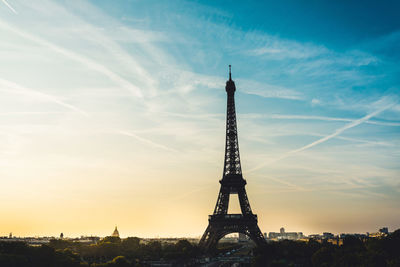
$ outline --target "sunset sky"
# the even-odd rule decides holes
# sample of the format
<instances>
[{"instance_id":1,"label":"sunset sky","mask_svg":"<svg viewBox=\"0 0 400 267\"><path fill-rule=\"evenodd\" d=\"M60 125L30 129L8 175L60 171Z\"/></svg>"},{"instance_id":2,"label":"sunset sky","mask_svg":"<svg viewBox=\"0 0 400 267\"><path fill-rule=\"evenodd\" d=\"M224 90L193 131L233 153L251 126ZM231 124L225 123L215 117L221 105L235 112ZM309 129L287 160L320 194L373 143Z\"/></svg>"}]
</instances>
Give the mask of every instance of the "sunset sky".
<instances>
[{"instance_id":1,"label":"sunset sky","mask_svg":"<svg viewBox=\"0 0 400 267\"><path fill-rule=\"evenodd\" d=\"M237 87L236 102L242 168L252 209L257 214L262 232L278 231L283 226L288 231L301 231L307 234L326 232L373 232L386 225L392 231L400 227L400 2L394 1L263 1L192 1L96 0L90 1L0 0L0 237L12 233L17 236L50 236L110 235L117 224L121 236L158 237L184 236L199 237L205 229L216 202L223 167L226 100L225 84L228 74L228 64L232 64L232 75ZM231 212L238 212L238 203L234 202Z\"/></svg>"}]
</instances>

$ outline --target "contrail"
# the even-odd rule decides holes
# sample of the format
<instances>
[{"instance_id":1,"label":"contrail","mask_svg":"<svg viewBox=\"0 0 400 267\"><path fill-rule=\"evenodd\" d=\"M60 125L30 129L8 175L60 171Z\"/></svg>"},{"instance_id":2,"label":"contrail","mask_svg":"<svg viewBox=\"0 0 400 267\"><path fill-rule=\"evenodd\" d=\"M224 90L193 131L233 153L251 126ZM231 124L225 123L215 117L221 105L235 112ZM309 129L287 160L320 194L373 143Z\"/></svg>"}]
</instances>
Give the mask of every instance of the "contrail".
<instances>
[{"instance_id":1,"label":"contrail","mask_svg":"<svg viewBox=\"0 0 400 267\"><path fill-rule=\"evenodd\" d=\"M128 53L117 43L107 36L103 34L98 32L98 30L93 28L90 24L85 24L85 28L87 28L89 33L85 37L94 42L102 46L109 51L111 56L119 62L125 63L132 71L137 73L140 80L144 81L147 85L150 90L155 90L154 87L155 82L151 74L150 74ZM147 47L147 44L143 45Z\"/></svg>"},{"instance_id":2,"label":"contrail","mask_svg":"<svg viewBox=\"0 0 400 267\"><path fill-rule=\"evenodd\" d=\"M65 102L60 100L56 97L55 96L43 93L30 88L24 87L20 85L10 81L6 80L0 78L0 86L4 87L6 88L0 88L0 91L4 91L10 93L26 95L31 96L38 97L57 104L82 114L82 115L89 116L86 112L73 105L66 103Z\"/></svg>"},{"instance_id":3,"label":"contrail","mask_svg":"<svg viewBox=\"0 0 400 267\"><path fill-rule=\"evenodd\" d=\"M117 74L110 70L106 67L86 57L61 47L41 38L22 31L18 29L12 27L3 21L0 20L0 26L24 38L39 44L47 47L54 51L59 53L69 58L79 62L94 70L95 70L103 74L118 84L122 87L132 92L136 97L142 97L142 93L140 89L136 86L130 82L121 77Z\"/></svg>"},{"instance_id":4,"label":"contrail","mask_svg":"<svg viewBox=\"0 0 400 267\"><path fill-rule=\"evenodd\" d=\"M252 172L262 168L265 166L278 161L286 158L296 153L301 152L322 143L327 141L339 135L343 132L360 124L366 121L380 113L388 109L394 105L395 104L390 104L392 105L387 105L359 119L355 120L348 124L338 129L334 132L331 134L321 138L320 139L302 147L288 152L277 158L271 161L263 163L248 171Z\"/></svg>"},{"instance_id":5,"label":"contrail","mask_svg":"<svg viewBox=\"0 0 400 267\"><path fill-rule=\"evenodd\" d=\"M14 8L5 0L2 0L2 1L13 13L18 14Z\"/></svg>"},{"instance_id":6,"label":"contrail","mask_svg":"<svg viewBox=\"0 0 400 267\"><path fill-rule=\"evenodd\" d=\"M175 152L179 152L178 151L168 147L161 144L159 144L150 140L139 136L131 132L124 131L120 130L122 131L117 131L118 134L120 134L132 137L142 142L150 145L154 147L160 148L164 150Z\"/></svg>"},{"instance_id":7,"label":"contrail","mask_svg":"<svg viewBox=\"0 0 400 267\"><path fill-rule=\"evenodd\" d=\"M243 117L249 116L251 119L251 117L258 118L281 119L296 120L312 120L329 121L350 122L354 121L354 119L348 118L341 118L331 117L321 116L299 115L291 115L277 114L267 115L249 114L240 115ZM400 123L396 122L387 122L375 121L371 121L367 120L369 121L365 121L365 123L370 124L386 126L396 126L394 127L400 126Z\"/></svg>"}]
</instances>

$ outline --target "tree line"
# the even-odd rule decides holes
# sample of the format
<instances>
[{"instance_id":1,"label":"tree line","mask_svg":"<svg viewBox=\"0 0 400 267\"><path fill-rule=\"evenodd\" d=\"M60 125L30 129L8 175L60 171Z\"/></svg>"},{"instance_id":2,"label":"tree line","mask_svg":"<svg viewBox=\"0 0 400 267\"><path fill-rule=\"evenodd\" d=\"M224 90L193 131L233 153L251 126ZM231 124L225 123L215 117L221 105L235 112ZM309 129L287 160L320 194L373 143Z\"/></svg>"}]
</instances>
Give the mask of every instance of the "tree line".
<instances>
[{"instance_id":1,"label":"tree line","mask_svg":"<svg viewBox=\"0 0 400 267\"><path fill-rule=\"evenodd\" d=\"M30 267L76 267L80 266L93 267L108 267L115 266L134 267L147 266L145 262L158 261L162 259L177 265L195 258L199 255L199 251L197 247L186 240L180 240L174 244L167 243L163 244L159 241L141 242L141 239L136 237L129 237L122 240L118 237L106 237L95 244L84 244L67 240L59 239L50 240L49 244L44 244L40 246L30 246L23 242L0 242L0 266L15 267L23 266Z\"/></svg>"},{"instance_id":2,"label":"tree line","mask_svg":"<svg viewBox=\"0 0 400 267\"><path fill-rule=\"evenodd\" d=\"M400 267L400 229L385 237L361 239L355 236L346 236L343 240L343 244L340 246L326 242L318 242L314 239L307 242L284 240L286 241L268 243L265 248L259 248L254 250L253 266L308 266L345 267L350 266L377 267Z\"/></svg>"},{"instance_id":3,"label":"tree line","mask_svg":"<svg viewBox=\"0 0 400 267\"><path fill-rule=\"evenodd\" d=\"M158 241L145 242L138 237L130 237L122 240L117 237L107 237L94 244L86 244L60 239L53 239L47 244L36 246L31 246L23 242L14 242L0 241L0 266L15 267L84 267L134 267L149 266L150 262L159 261L167 262L175 266L196 266L196 259L204 256L202 252L197 246L186 240L180 240L175 243L162 243ZM400 266L400 229L384 237L363 239L353 236L347 236L340 247L327 242L318 242L312 239L307 242L286 240L278 242L271 242L262 248L256 248L252 251L253 257L252 266L258 267L287 266L308 266L312 267L327 266L338 267L355 266L394 267ZM240 245L225 245L214 251L213 255L235 248Z\"/></svg>"}]
</instances>

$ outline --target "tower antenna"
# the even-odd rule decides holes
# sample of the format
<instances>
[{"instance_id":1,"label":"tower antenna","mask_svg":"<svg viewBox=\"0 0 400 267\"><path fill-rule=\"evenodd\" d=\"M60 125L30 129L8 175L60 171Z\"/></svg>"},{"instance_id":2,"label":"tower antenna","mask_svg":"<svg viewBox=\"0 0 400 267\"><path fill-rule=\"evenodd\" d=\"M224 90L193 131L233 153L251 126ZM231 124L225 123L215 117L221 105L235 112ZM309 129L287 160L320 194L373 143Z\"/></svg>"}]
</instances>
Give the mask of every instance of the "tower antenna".
<instances>
[{"instance_id":1,"label":"tower antenna","mask_svg":"<svg viewBox=\"0 0 400 267\"><path fill-rule=\"evenodd\" d=\"M229 80L231 80L231 65L229 65Z\"/></svg>"}]
</instances>

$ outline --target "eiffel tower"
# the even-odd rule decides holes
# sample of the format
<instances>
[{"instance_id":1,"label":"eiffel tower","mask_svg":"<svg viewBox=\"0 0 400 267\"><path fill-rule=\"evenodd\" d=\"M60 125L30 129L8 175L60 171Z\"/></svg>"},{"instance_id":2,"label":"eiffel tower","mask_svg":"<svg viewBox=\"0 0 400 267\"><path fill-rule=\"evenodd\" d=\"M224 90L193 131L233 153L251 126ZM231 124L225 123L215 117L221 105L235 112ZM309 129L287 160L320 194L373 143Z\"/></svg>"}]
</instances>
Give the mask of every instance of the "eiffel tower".
<instances>
[{"instance_id":1,"label":"eiffel tower","mask_svg":"<svg viewBox=\"0 0 400 267\"><path fill-rule=\"evenodd\" d=\"M223 174L223 178L219 181L221 185L217 201L213 215L209 215L209 224L200 241L199 246L206 251L215 247L220 239L226 235L232 233L243 233L249 237L259 246L263 246L266 242L257 224L257 215L253 214L249 202L245 189L246 181L243 177L241 167L238 141L235 106L234 95L236 89L235 84L231 77L231 65L229 65L229 79L226 83L227 101L226 139L225 148L225 156ZM230 194L238 194L239 201L242 214L228 214L228 210Z\"/></svg>"}]
</instances>

